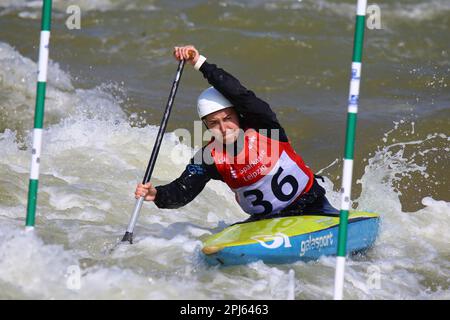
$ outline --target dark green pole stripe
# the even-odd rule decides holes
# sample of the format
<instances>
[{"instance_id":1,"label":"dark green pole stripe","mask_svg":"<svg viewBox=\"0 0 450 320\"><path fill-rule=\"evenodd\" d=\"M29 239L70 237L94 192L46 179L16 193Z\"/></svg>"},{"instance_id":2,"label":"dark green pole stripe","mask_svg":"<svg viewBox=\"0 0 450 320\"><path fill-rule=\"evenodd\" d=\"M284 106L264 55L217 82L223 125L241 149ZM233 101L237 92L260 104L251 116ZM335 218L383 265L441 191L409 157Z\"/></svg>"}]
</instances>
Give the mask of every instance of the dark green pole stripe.
<instances>
[{"instance_id":1,"label":"dark green pole stripe","mask_svg":"<svg viewBox=\"0 0 450 320\"><path fill-rule=\"evenodd\" d=\"M50 31L51 27L51 20L52 4L52 0L44 0L43 8L42 9L42 13L41 30L44 31Z\"/></svg>"},{"instance_id":2,"label":"dark green pole stripe","mask_svg":"<svg viewBox=\"0 0 450 320\"><path fill-rule=\"evenodd\" d=\"M356 130L357 114L355 113L351 113L349 112L347 116L347 123L346 138L345 151L344 158L347 159L353 159L354 155L354 146L355 142Z\"/></svg>"},{"instance_id":3,"label":"dark green pole stripe","mask_svg":"<svg viewBox=\"0 0 450 320\"><path fill-rule=\"evenodd\" d=\"M34 226L35 224L35 214L37 198L38 182L38 180L30 179L29 184L28 200L27 211L26 226Z\"/></svg>"},{"instance_id":4,"label":"dark green pole stripe","mask_svg":"<svg viewBox=\"0 0 450 320\"><path fill-rule=\"evenodd\" d=\"M365 21L365 16L358 16L357 14L356 18L356 22L354 40L353 56L352 61L355 62L361 62L362 58L363 44L364 37Z\"/></svg>"},{"instance_id":5,"label":"dark green pole stripe","mask_svg":"<svg viewBox=\"0 0 450 320\"><path fill-rule=\"evenodd\" d=\"M41 129L43 128L44 112L45 99L46 91L46 83L44 82L37 82L37 93L36 100L35 113L34 124L34 128L38 128Z\"/></svg>"},{"instance_id":6,"label":"dark green pole stripe","mask_svg":"<svg viewBox=\"0 0 450 320\"><path fill-rule=\"evenodd\" d=\"M348 219L349 211L347 210L341 210L340 213L340 220L338 238L338 248L337 255L345 258L346 252L347 235Z\"/></svg>"}]
</instances>

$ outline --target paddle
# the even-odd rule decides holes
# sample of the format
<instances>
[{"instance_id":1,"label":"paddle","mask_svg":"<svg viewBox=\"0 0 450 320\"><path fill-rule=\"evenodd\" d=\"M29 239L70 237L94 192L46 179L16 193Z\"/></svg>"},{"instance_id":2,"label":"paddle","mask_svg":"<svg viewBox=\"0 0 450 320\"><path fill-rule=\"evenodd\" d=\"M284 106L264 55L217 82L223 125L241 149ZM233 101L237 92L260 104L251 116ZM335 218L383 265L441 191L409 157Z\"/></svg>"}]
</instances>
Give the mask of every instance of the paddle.
<instances>
[{"instance_id":1,"label":"paddle","mask_svg":"<svg viewBox=\"0 0 450 320\"><path fill-rule=\"evenodd\" d=\"M178 66L175 79L174 80L166 107L159 129L157 137L152 152L142 183L145 184L149 182L153 171L154 167L160 148L162 140L168 121L173 104L185 63L185 59L181 59ZM122 243L127 241L132 245L133 239L133 231L137 221L139 214L141 208L145 197L140 197L136 202L135 207L127 228L125 234L122 239ZM189 51L190 58L193 58L194 51Z\"/></svg>"}]
</instances>

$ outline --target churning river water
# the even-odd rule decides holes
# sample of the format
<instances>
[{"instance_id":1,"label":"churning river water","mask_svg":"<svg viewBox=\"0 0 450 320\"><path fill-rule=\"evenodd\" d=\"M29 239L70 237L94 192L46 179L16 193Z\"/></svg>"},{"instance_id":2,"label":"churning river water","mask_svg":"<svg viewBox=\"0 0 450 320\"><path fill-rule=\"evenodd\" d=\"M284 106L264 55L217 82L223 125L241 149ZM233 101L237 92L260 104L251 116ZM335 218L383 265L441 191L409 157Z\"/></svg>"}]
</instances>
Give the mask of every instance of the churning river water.
<instances>
[{"instance_id":1,"label":"churning river water","mask_svg":"<svg viewBox=\"0 0 450 320\"><path fill-rule=\"evenodd\" d=\"M136 183L141 180L154 143L177 64L170 54L174 45L194 44L207 59L228 71L272 106L293 144L311 168L325 176L324 185L332 203L338 208L356 1L307 0L187 1L70 0L54 2L36 230L33 234L24 232L30 162L40 24L40 1L0 1L0 299L53 299L328 299L332 298L335 258L327 257L315 262L268 266L261 262L229 268L208 267L200 258L201 237L245 218L225 183L210 181L202 193L187 206L174 210L162 210L145 203L135 231L135 245L119 247L109 255L108 250L123 234L135 203L133 195ZM450 84L450 1L444 0L376 1L380 11L380 28L366 29L354 171L353 208L382 214L380 233L374 247L363 256L351 257L346 268L345 297L356 299L450 299L450 197L449 186ZM193 152L201 146L179 138L174 130L181 128L194 132L196 96L208 85L199 72L186 66L152 180L156 185L167 183L180 176ZM81 29L67 28L67 6L76 4L81 10Z\"/></svg>"}]
</instances>

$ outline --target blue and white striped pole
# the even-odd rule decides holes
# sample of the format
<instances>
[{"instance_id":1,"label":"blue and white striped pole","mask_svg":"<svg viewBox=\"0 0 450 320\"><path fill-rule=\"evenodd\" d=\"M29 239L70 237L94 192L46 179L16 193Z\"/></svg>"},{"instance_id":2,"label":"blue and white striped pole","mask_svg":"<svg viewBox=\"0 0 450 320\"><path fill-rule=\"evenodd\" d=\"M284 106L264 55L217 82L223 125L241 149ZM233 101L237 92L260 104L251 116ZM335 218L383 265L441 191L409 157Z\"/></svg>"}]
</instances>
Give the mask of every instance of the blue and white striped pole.
<instances>
[{"instance_id":1,"label":"blue and white striped pole","mask_svg":"<svg viewBox=\"0 0 450 320\"><path fill-rule=\"evenodd\" d=\"M352 64L352 71L349 94L346 137L342 186L340 218L337 256L335 277L334 300L342 300L343 295L343 291L346 256L348 216L351 204L351 193L353 166L354 150L359 94L361 71L361 65L364 35L366 9L367 5L367 0L358 0L357 5L356 20Z\"/></svg>"},{"instance_id":2,"label":"blue and white striped pole","mask_svg":"<svg viewBox=\"0 0 450 320\"><path fill-rule=\"evenodd\" d=\"M41 153L44 111L46 88L49 48L50 30L51 24L52 0L44 0L43 3L41 23L40 44L39 50L38 73L35 111L32 150L32 154L28 198L26 224L26 229L30 230L34 229L39 174L40 157Z\"/></svg>"}]
</instances>

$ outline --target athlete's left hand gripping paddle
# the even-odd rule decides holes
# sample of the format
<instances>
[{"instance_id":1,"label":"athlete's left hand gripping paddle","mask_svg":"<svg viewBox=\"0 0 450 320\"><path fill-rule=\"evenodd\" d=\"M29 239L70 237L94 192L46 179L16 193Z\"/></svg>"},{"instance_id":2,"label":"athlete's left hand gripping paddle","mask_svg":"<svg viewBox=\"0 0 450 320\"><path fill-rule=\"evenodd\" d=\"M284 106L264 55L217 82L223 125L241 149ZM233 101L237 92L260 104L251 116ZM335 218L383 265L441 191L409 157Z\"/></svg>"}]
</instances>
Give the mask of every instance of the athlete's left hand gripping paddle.
<instances>
[{"instance_id":1,"label":"athlete's left hand gripping paddle","mask_svg":"<svg viewBox=\"0 0 450 320\"><path fill-rule=\"evenodd\" d=\"M171 90L164 114L159 129L158 133L147 168L142 183L145 184L149 182L152 174L159 151L164 133L165 132L168 121L173 104L185 63L185 59L181 59L179 63L176 74ZM137 221L144 199L144 197L140 197L136 202L135 207L127 228L125 234L122 239L122 243L128 241L131 245L133 241L133 231ZM189 55L191 59L193 58L195 53L190 50Z\"/></svg>"}]
</instances>

